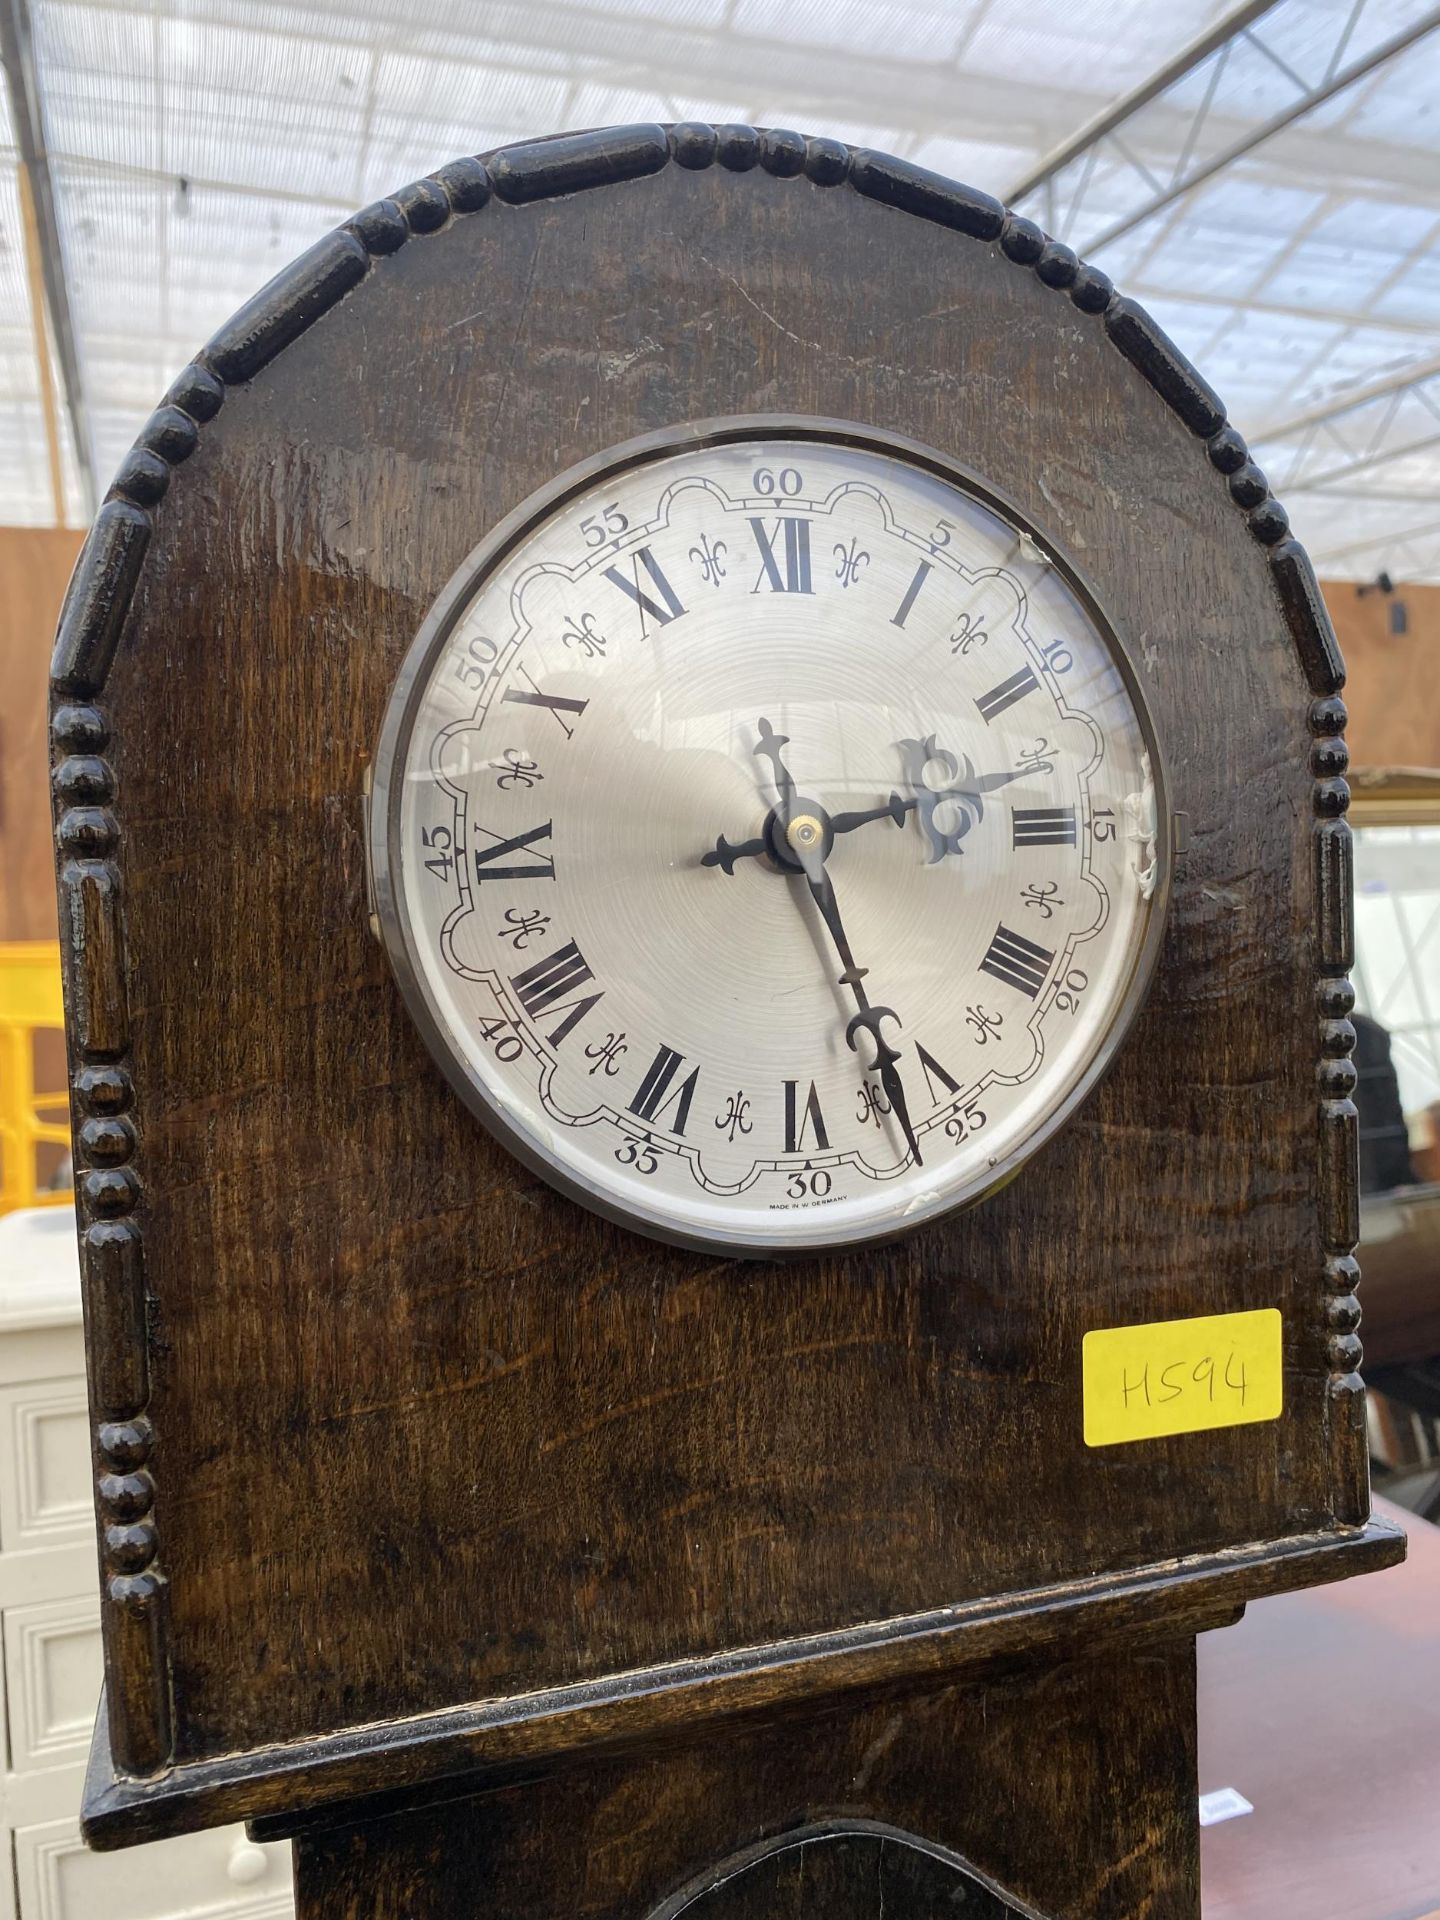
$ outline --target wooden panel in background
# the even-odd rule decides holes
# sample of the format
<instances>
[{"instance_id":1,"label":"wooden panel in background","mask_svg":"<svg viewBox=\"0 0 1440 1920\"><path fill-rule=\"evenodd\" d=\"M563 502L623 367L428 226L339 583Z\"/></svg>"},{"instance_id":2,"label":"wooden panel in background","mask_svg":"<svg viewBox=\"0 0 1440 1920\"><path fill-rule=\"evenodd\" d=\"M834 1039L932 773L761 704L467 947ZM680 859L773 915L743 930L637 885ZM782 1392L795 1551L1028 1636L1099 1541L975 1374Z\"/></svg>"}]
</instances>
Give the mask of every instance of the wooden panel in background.
<instances>
[{"instance_id":1,"label":"wooden panel in background","mask_svg":"<svg viewBox=\"0 0 1440 1920\"><path fill-rule=\"evenodd\" d=\"M1440 768L1440 695L1436 692L1435 656L1440 637L1440 586L1399 586L1390 597L1373 590L1361 595L1356 582L1328 581L1321 584L1347 670L1345 697L1350 717L1347 731L1352 766L1357 768L1390 767ZM1391 608L1398 602L1406 607L1407 631L1398 635L1390 631Z\"/></svg>"},{"instance_id":2,"label":"wooden panel in background","mask_svg":"<svg viewBox=\"0 0 1440 1920\"><path fill-rule=\"evenodd\" d=\"M48 789L49 755L47 709L50 654L63 595L84 534L73 530L0 527L0 742L0 940L55 940L57 932L55 886Z\"/></svg>"}]
</instances>

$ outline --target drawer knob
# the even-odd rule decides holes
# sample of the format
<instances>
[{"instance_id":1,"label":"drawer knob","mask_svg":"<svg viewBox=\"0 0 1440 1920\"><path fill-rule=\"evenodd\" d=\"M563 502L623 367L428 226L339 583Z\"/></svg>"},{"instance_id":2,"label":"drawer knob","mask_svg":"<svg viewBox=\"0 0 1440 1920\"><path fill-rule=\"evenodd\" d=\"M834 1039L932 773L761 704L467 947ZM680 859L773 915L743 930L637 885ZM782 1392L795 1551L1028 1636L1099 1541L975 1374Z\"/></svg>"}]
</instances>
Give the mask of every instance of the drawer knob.
<instances>
[{"instance_id":1,"label":"drawer knob","mask_svg":"<svg viewBox=\"0 0 1440 1920\"><path fill-rule=\"evenodd\" d=\"M265 1875L268 1863L264 1849L255 1843L243 1838L236 1841L230 1853L227 1865L228 1876L232 1882L242 1885L254 1884Z\"/></svg>"}]
</instances>

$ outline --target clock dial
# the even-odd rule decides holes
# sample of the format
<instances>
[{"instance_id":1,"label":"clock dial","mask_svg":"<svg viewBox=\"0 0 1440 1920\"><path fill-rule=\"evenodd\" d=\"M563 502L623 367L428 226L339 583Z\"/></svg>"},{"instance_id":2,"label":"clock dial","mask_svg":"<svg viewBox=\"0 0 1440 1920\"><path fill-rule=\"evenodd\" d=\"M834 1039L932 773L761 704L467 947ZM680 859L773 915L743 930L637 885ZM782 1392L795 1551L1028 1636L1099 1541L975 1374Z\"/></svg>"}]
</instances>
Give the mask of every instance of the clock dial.
<instances>
[{"instance_id":1,"label":"clock dial","mask_svg":"<svg viewBox=\"0 0 1440 1920\"><path fill-rule=\"evenodd\" d=\"M379 921L411 1010L452 1083L505 1142L569 1193L644 1230L737 1253L850 1244L895 1233L989 1192L1049 1136L1098 1076L1142 994L1156 951L1169 871L1155 740L1117 640L1054 548L940 456L854 428L756 421L719 425L616 451L514 514L461 569L414 643L393 697L376 765L372 844Z\"/></svg>"}]
</instances>

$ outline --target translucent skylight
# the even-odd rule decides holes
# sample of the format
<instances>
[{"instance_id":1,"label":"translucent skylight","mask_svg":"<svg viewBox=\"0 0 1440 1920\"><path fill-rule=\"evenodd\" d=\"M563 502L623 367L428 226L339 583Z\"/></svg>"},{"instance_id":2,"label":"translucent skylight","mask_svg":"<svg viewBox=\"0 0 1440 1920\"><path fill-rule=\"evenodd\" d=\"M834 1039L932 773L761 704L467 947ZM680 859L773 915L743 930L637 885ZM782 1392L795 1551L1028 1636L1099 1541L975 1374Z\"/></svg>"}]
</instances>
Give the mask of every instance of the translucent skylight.
<instances>
[{"instance_id":1,"label":"translucent skylight","mask_svg":"<svg viewBox=\"0 0 1440 1920\"><path fill-rule=\"evenodd\" d=\"M1440 355L1440 37L1440 10L1416 0L1284 0L1238 9L1201 0L847 0L486 0L289 4L268 0L29 0L43 118L99 491L172 375L229 313L286 261L357 207L459 154L569 127L624 120L702 118L798 126L885 148L1005 196L1059 149L1211 31L1215 49L1025 204L1149 306L1216 388L1253 442L1322 571L1364 578L1382 569L1440 580L1440 484L1440 418L1424 425L1440 383L1389 400ZM0 520L46 524L55 511L21 217L15 131L7 122L0 154ZM1390 382L1375 411L1326 424L1318 415ZM67 447L66 514L80 511Z\"/></svg>"}]
</instances>

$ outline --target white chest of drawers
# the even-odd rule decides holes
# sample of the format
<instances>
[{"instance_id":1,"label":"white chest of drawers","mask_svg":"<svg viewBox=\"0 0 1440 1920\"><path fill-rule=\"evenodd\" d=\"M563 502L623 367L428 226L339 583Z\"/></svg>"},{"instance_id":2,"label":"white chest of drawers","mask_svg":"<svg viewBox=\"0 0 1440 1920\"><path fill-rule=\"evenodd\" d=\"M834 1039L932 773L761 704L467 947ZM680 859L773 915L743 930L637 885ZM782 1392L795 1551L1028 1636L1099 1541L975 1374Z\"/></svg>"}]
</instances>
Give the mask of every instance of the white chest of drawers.
<instances>
[{"instance_id":1,"label":"white chest of drawers","mask_svg":"<svg viewBox=\"0 0 1440 1920\"><path fill-rule=\"evenodd\" d=\"M79 1288L73 1212L57 1207L0 1216L0 1670L3 1674L3 1771L0 1775L0 1920L288 1920L292 1907L289 1845L256 1847L237 1826L109 1854L90 1853L79 1838L78 1806L101 1678L96 1562Z\"/></svg>"}]
</instances>

